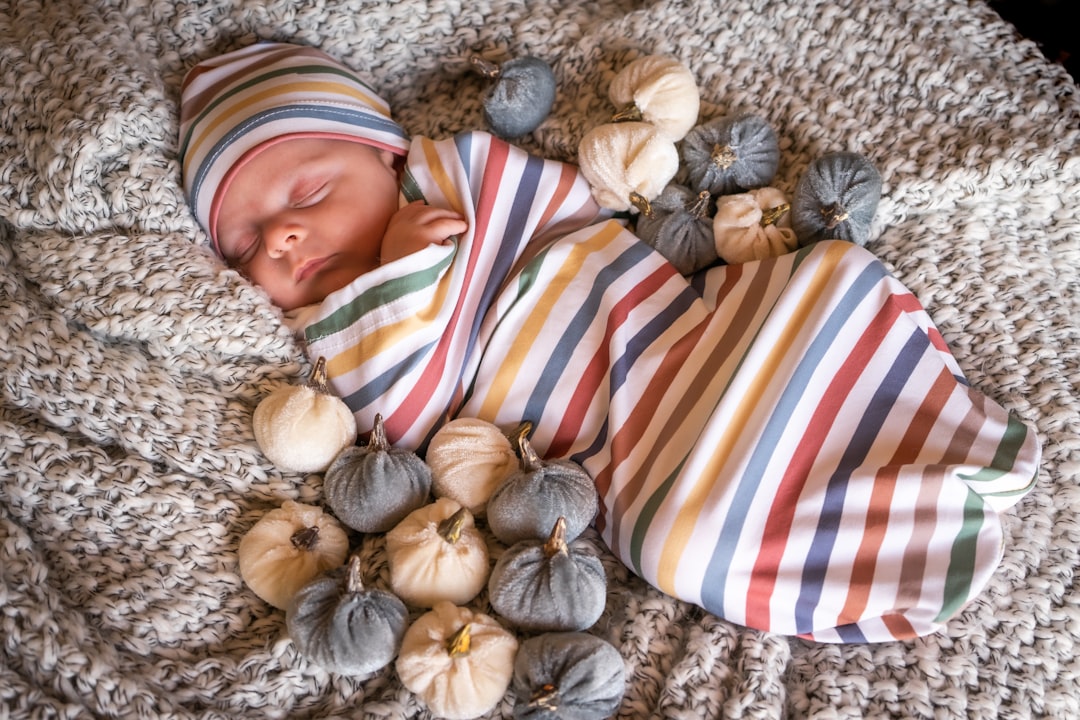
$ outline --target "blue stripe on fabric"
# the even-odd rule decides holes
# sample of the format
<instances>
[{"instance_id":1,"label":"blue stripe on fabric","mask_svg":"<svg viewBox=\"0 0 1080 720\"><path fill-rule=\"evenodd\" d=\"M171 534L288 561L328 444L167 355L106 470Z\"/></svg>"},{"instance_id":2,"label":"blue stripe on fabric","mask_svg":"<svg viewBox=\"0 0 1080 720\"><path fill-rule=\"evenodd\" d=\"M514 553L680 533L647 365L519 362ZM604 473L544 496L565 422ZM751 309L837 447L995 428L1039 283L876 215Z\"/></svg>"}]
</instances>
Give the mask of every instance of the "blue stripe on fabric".
<instances>
[{"instance_id":1,"label":"blue stripe on fabric","mask_svg":"<svg viewBox=\"0 0 1080 720\"><path fill-rule=\"evenodd\" d=\"M643 243L633 243L597 273L592 283L589 293L568 323L548 356L545 365L525 406L524 418L540 418L544 416L545 408L556 388L565 377L568 362L597 317L610 317L610 308L601 308L610 286L633 271L642 261L651 256L652 250ZM641 346L648 344L638 341ZM610 392L615 393L615 386ZM608 311L601 315L602 310Z\"/></svg>"},{"instance_id":2,"label":"blue stripe on fabric","mask_svg":"<svg viewBox=\"0 0 1080 720\"><path fill-rule=\"evenodd\" d=\"M917 327L896 356L889 370L875 391L853 435L826 486L825 495L816 530L803 569L798 600L795 605L796 633L810 634L813 629L813 613L820 599L830 557L835 546L843 511L847 487L851 474L865 459L902 390L930 346L928 337Z\"/></svg>"},{"instance_id":3,"label":"blue stripe on fabric","mask_svg":"<svg viewBox=\"0 0 1080 720\"><path fill-rule=\"evenodd\" d=\"M343 398L346 403L354 413L380 399L402 378L418 367L422 366L428 356L438 341L432 341L412 353L399 363L391 367L352 393Z\"/></svg>"},{"instance_id":4,"label":"blue stripe on fabric","mask_svg":"<svg viewBox=\"0 0 1080 720\"><path fill-rule=\"evenodd\" d=\"M747 516L772 455L823 358L841 334L855 309L874 289L887 273L879 262L873 262L861 271L840 300L809 346L793 372L749 459L746 470L738 483L733 499L705 573L701 590L703 606L713 612L723 615L728 574Z\"/></svg>"},{"instance_id":5,"label":"blue stripe on fabric","mask_svg":"<svg viewBox=\"0 0 1080 720\"><path fill-rule=\"evenodd\" d=\"M613 362L609 374L609 399L626 381L629 373L640 356L656 339L697 302L701 301L701 295L688 285L661 312L657 314L636 333L625 345L625 352ZM574 454L571 459L578 464L584 464L587 460L603 450L608 440L609 428L609 416L605 414L605 419L596 436L589 446Z\"/></svg>"},{"instance_id":6,"label":"blue stripe on fabric","mask_svg":"<svg viewBox=\"0 0 1080 720\"><path fill-rule=\"evenodd\" d=\"M393 121L381 116L355 109L309 105L291 105L274 108L254 115L222 137L211 149L198 168L191 197L197 199L210 168L225 151L238 139L257 127L273 122L295 118L328 120L385 133L404 139L409 139L403 129Z\"/></svg>"}]
</instances>

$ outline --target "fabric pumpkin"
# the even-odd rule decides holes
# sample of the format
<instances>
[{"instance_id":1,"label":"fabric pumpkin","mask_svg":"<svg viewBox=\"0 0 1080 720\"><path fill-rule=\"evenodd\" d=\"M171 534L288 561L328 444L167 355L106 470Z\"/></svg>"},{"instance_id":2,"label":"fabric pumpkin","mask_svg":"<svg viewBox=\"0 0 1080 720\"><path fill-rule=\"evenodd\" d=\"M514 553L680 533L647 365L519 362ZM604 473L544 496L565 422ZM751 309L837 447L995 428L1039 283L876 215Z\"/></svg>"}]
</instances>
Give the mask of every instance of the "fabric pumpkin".
<instances>
[{"instance_id":1,"label":"fabric pumpkin","mask_svg":"<svg viewBox=\"0 0 1080 720\"><path fill-rule=\"evenodd\" d=\"M486 583L490 569L487 545L474 524L472 514L450 498L440 498L433 503L413 511L386 535L386 549L390 573L391 590L410 606L429 608L443 599L457 605L466 603L476 596Z\"/></svg>"},{"instance_id":2,"label":"fabric pumpkin","mask_svg":"<svg viewBox=\"0 0 1080 720\"><path fill-rule=\"evenodd\" d=\"M556 98L556 81L551 67L542 59L532 56L526 56L509 60L501 64L492 63L475 56L471 59L474 69L493 81L483 98L483 111L485 120L494 134L505 139L518 138L535 130L549 114Z\"/></svg>"},{"instance_id":3,"label":"fabric pumpkin","mask_svg":"<svg viewBox=\"0 0 1080 720\"><path fill-rule=\"evenodd\" d=\"M305 384L279 388L261 400L253 415L253 428L256 441L265 456L278 468L291 472L323 472L341 450L353 444L358 436L354 415L344 402L330 392L326 382L325 359L320 357L315 364L309 381Z\"/></svg>"},{"instance_id":4,"label":"fabric pumpkin","mask_svg":"<svg viewBox=\"0 0 1080 720\"><path fill-rule=\"evenodd\" d=\"M431 485L431 471L420 457L410 450L392 447L387 438L381 414L376 416L368 445L348 447L338 455L325 473L323 492L326 503L345 525L360 532L386 532L411 512L427 502Z\"/></svg>"},{"instance_id":5,"label":"fabric pumpkin","mask_svg":"<svg viewBox=\"0 0 1080 720\"><path fill-rule=\"evenodd\" d=\"M440 602L411 625L405 634L395 668L404 687L416 695L434 715L451 720L466 720L483 715L497 706L507 691L513 674L514 661L518 646L517 638L491 617L447 602Z\"/></svg>"},{"instance_id":6,"label":"fabric pumpkin","mask_svg":"<svg viewBox=\"0 0 1080 720\"><path fill-rule=\"evenodd\" d=\"M609 87L609 99L619 110L613 117L614 121L644 121L654 126L664 136L673 142L682 139L697 121L700 103L700 93L693 74L684 64L672 57L661 55L648 55L632 61L614 77Z\"/></svg>"},{"instance_id":7,"label":"fabric pumpkin","mask_svg":"<svg viewBox=\"0 0 1080 720\"><path fill-rule=\"evenodd\" d=\"M713 220L708 214L710 199L708 191L694 192L684 186L672 182L652 203L652 214L638 216L636 228L638 236L651 245L684 275L689 275L714 263L718 260L713 233Z\"/></svg>"},{"instance_id":8,"label":"fabric pumpkin","mask_svg":"<svg viewBox=\"0 0 1080 720\"><path fill-rule=\"evenodd\" d=\"M493 569L488 584L489 600L493 609L510 624L525 631L573 631L588 628L598 620L606 604L606 578L601 562L586 544L581 542L567 543L565 535L565 520L560 518L546 541L527 540L514 544L502 554Z\"/></svg>"},{"instance_id":9,"label":"fabric pumpkin","mask_svg":"<svg viewBox=\"0 0 1080 720\"><path fill-rule=\"evenodd\" d=\"M563 517L566 526L566 534L569 540L576 539L593 520L599 508L598 496L593 480L581 466L568 460L545 460L540 458L523 433L518 439L519 468L493 492L487 507L488 526L497 539L509 545L522 540L535 540L547 537L556 521Z\"/></svg>"},{"instance_id":10,"label":"fabric pumpkin","mask_svg":"<svg viewBox=\"0 0 1080 720\"><path fill-rule=\"evenodd\" d=\"M457 418L446 423L432 436L425 455L432 477L432 491L435 496L451 498L465 507L476 517L485 514L487 501L495 488L516 471L519 464L518 457L509 437L497 425L475 418Z\"/></svg>"},{"instance_id":11,"label":"fabric pumpkin","mask_svg":"<svg viewBox=\"0 0 1080 720\"><path fill-rule=\"evenodd\" d=\"M515 662L512 689L516 697L514 716L520 720L601 720L612 716L618 709L625 691L626 671L623 659L616 648L608 642L584 632L549 632L529 638L521 643Z\"/></svg>"},{"instance_id":12,"label":"fabric pumpkin","mask_svg":"<svg viewBox=\"0 0 1080 720\"><path fill-rule=\"evenodd\" d=\"M696 191L708 190L714 196L731 194L766 186L772 181L778 169L780 154L778 137L770 124L762 117L753 113L715 118L690 130L683 142L680 151L689 186Z\"/></svg>"},{"instance_id":13,"label":"fabric pumpkin","mask_svg":"<svg viewBox=\"0 0 1080 720\"><path fill-rule=\"evenodd\" d=\"M276 608L285 609L298 590L305 584L327 570L340 566L349 554L349 540L346 531L336 519L318 507L289 500L259 519L241 539L238 548L238 560L241 577L256 595Z\"/></svg>"},{"instance_id":14,"label":"fabric pumpkin","mask_svg":"<svg viewBox=\"0 0 1080 720\"><path fill-rule=\"evenodd\" d=\"M581 172L589 183L593 197L601 207L618 211L650 212L649 203L658 196L679 169L679 155L674 143L650 124L641 121L599 125L586 133L579 143L578 158Z\"/></svg>"},{"instance_id":15,"label":"fabric pumpkin","mask_svg":"<svg viewBox=\"0 0 1080 720\"><path fill-rule=\"evenodd\" d=\"M882 180L878 171L867 158L855 152L835 152L824 155L812 162L798 182L792 198L792 214L791 223L800 244L804 246L826 239L841 239L865 246L869 238L873 219L881 196Z\"/></svg>"},{"instance_id":16,"label":"fabric pumpkin","mask_svg":"<svg viewBox=\"0 0 1080 720\"><path fill-rule=\"evenodd\" d=\"M359 558L354 556L348 566L329 572L305 585L294 597L286 612L286 625L290 636L301 654L328 671L341 674L356 675L372 673L389 664L395 657L401 645L407 623L407 610L401 600L387 591L363 588Z\"/></svg>"},{"instance_id":17,"label":"fabric pumpkin","mask_svg":"<svg viewBox=\"0 0 1080 720\"><path fill-rule=\"evenodd\" d=\"M790 226L789 213L790 207L781 191L772 188L760 188L744 193L724 196L718 199L716 211L713 221L715 248L719 257L729 264L744 263L781 255L796 249L798 245L795 233Z\"/></svg>"}]
</instances>

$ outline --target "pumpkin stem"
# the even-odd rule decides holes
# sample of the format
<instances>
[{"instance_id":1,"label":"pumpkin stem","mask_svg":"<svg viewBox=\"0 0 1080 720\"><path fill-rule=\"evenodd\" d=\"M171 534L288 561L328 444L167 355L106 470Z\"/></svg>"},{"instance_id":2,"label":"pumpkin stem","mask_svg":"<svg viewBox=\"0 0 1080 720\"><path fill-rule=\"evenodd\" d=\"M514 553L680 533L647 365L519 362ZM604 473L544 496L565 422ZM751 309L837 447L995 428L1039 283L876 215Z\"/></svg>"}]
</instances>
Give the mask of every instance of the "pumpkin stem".
<instances>
[{"instance_id":1,"label":"pumpkin stem","mask_svg":"<svg viewBox=\"0 0 1080 720\"><path fill-rule=\"evenodd\" d=\"M784 203L775 207L765 210L762 215L760 222L761 227L772 225L779 221L783 216L789 212L790 208L790 204Z\"/></svg>"},{"instance_id":2,"label":"pumpkin stem","mask_svg":"<svg viewBox=\"0 0 1080 720\"><path fill-rule=\"evenodd\" d=\"M734 148L729 145L724 145L714 144L710 157L711 162L720 169L725 170L729 168L736 162L738 158Z\"/></svg>"},{"instance_id":3,"label":"pumpkin stem","mask_svg":"<svg viewBox=\"0 0 1080 720\"><path fill-rule=\"evenodd\" d=\"M330 394L330 390L328 386L328 379L326 369L326 360L324 356L319 356L311 372L307 385L319 393L324 394Z\"/></svg>"},{"instance_id":4,"label":"pumpkin stem","mask_svg":"<svg viewBox=\"0 0 1080 720\"><path fill-rule=\"evenodd\" d=\"M533 472L543 467L543 461L528 441L527 434L523 433L516 437L520 463L520 467L523 472Z\"/></svg>"},{"instance_id":5,"label":"pumpkin stem","mask_svg":"<svg viewBox=\"0 0 1080 720\"><path fill-rule=\"evenodd\" d=\"M532 693L528 706L531 708L537 708L551 712L557 711L559 707L559 692L557 686L550 684L544 684L539 689Z\"/></svg>"},{"instance_id":6,"label":"pumpkin stem","mask_svg":"<svg viewBox=\"0 0 1080 720\"><path fill-rule=\"evenodd\" d=\"M649 218L653 218L653 211L650 201L645 197L635 191L631 191L629 198L629 201L632 206L636 208L645 216Z\"/></svg>"},{"instance_id":7,"label":"pumpkin stem","mask_svg":"<svg viewBox=\"0 0 1080 720\"><path fill-rule=\"evenodd\" d=\"M485 77L492 79L496 78L501 74L501 70L498 64L488 61L478 56L471 56L470 62L474 70Z\"/></svg>"},{"instance_id":8,"label":"pumpkin stem","mask_svg":"<svg viewBox=\"0 0 1080 720\"><path fill-rule=\"evenodd\" d=\"M442 539L450 544L455 544L460 538L461 533L468 511L465 507L461 507L454 513L440 522L437 527L437 532Z\"/></svg>"},{"instance_id":9,"label":"pumpkin stem","mask_svg":"<svg viewBox=\"0 0 1080 720\"><path fill-rule=\"evenodd\" d=\"M617 111L612 117L612 122L616 123L621 122L634 121L638 121L642 120L642 112L636 104L632 103Z\"/></svg>"},{"instance_id":10,"label":"pumpkin stem","mask_svg":"<svg viewBox=\"0 0 1080 720\"><path fill-rule=\"evenodd\" d=\"M311 526L302 528L291 535L290 541L294 548L301 551L309 551L313 549L317 542L319 535L319 530L317 526Z\"/></svg>"},{"instance_id":11,"label":"pumpkin stem","mask_svg":"<svg viewBox=\"0 0 1080 720\"><path fill-rule=\"evenodd\" d=\"M688 208L691 215L696 219L700 220L706 215L708 208L711 195L708 190L703 190L699 192L696 200Z\"/></svg>"},{"instance_id":12,"label":"pumpkin stem","mask_svg":"<svg viewBox=\"0 0 1080 720\"><path fill-rule=\"evenodd\" d=\"M821 208L820 212L826 221L826 228L831 230L835 228L841 223L849 219L849 213L843 207L838 204L832 204L828 206Z\"/></svg>"},{"instance_id":13,"label":"pumpkin stem","mask_svg":"<svg viewBox=\"0 0 1080 720\"><path fill-rule=\"evenodd\" d=\"M376 414L374 421L374 426L369 439L368 445L372 450L385 452L391 449L386 433L383 418L381 414Z\"/></svg>"},{"instance_id":14,"label":"pumpkin stem","mask_svg":"<svg viewBox=\"0 0 1080 720\"><path fill-rule=\"evenodd\" d=\"M531 421L525 420L509 432L504 432L504 436L510 441L512 445L517 446L521 437L526 436L532 431L533 426Z\"/></svg>"},{"instance_id":15,"label":"pumpkin stem","mask_svg":"<svg viewBox=\"0 0 1080 720\"><path fill-rule=\"evenodd\" d=\"M456 657L466 655L470 652L471 646L471 623L466 623L449 638L446 645L448 654L452 657Z\"/></svg>"},{"instance_id":16,"label":"pumpkin stem","mask_svg":"<svg viewBox=\"0 0 1080 720\"><path fill-rule=\"evenodd\" d=\"M359 593L363 591L364 587L361 575L361 561L358 555L353 555L350 560L346 576L346 588L349 593Z\"/></svg>"},{"instance_id":17,"label":"pumpkin stem","mask_svg":"<svg viewBox=\"0 0 1080 720\"><path fill-rule=\"evenodd\" d=\"M560 516L556 522L549 537L543 546L543 549L546 557L550 558L559 553L568 553L568 546L566 540L566 522L565 517Z\"/></svg>"}]
</instances>

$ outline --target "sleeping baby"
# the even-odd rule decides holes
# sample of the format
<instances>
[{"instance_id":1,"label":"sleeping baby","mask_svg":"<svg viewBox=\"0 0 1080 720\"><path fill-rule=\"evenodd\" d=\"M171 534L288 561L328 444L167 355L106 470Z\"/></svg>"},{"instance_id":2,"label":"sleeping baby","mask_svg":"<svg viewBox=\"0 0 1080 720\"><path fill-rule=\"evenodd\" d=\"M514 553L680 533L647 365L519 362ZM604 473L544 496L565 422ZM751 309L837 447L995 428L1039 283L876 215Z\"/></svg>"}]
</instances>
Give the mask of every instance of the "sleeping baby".
<instances>
[{"instance_id":1,"label":"sleeping baby","mask_svg":"<svg viewBox=\"0 0 1080 720\"><path fill-rule=\"evenodd\" d=\"M867 642L909 638L935 631L982 589L999 563L1004 538L999 514L1018 501L1035 482L1040 452L1035 432L969 385L923 307L871 254L850 242L826 241L761 262L715 266L686 277L593 201L588 184L573 165L537 157L482 131L440 140L407 136L380 97L353 71L316 49L290 44L258 44L202 63L191 70L182 88L180 149L185 191L217 254L262 288L302 331L310 357L326 357L330 383L367 429L381 413L391 442L423 451L434 432L449 419L474 416L503 426L530 420L537 452L581 463L595 481L602 504L595 525L616 557L657 588L745 626L827 642Z\"/></svg>"}]
</instances>

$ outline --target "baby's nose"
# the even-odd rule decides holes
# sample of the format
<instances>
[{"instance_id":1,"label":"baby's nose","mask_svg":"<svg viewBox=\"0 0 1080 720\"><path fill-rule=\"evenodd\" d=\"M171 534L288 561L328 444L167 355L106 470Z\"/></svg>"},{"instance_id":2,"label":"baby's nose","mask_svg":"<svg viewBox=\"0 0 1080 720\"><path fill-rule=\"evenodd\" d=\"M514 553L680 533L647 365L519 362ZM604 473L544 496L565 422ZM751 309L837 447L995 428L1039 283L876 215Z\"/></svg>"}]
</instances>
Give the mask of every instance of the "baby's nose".
<instances>
[{"instance_id":1,"label":"baby's nose","mask_svg":"<svg viewBox=\"0 0 1080 720\"><path fill-rule=\"evenodd\" d=\"M296 245L303 242L306 238L306 231L301 225L289 223L291 224L281 224L268 229L264 234L264 240L269 254L275 259L283 256Z\"/></svg>"}]
</instances>

